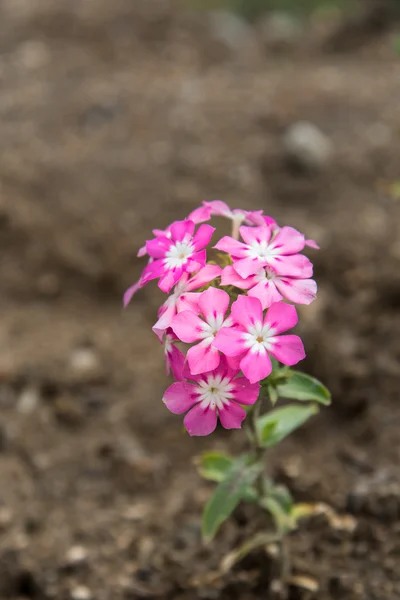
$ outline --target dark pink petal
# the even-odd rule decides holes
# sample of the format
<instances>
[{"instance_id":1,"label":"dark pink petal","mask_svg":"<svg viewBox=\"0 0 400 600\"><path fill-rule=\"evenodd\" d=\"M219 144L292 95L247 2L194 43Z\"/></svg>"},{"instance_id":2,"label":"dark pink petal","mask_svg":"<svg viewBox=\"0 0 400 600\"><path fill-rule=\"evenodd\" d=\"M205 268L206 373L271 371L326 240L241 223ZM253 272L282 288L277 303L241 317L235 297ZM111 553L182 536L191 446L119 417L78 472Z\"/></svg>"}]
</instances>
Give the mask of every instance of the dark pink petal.
<instances>
[{"instance_id":1,"label":"dark pink petal","mask_svg":"<svg viewBox=\"0 0 400 600\"><path fill-rule=\"evenodd\" d=\"M260 383L254 383L252 385L246 377L238 377L231 382L235 385L233 392L235 402L244 405L253 405L258 398L260 389Z\"/></svg>"},{"instance_id":2,"label":"dark pink petal","mask_svg":"<svg viewBox=\"0 0 400 600\"><path fill-rule=\"evenodd\" d=\"M245 279L252 275L254 275L258 270L264 266L265 261L261 261L258 257L256 258L250 258L246 257L238 260L234 262L233 267L240 276Z\"/></svg>"},{"instance_id":3,"label":"dark pink petal","mask_svg":"<svg viewBox=\"0 0 400 600\"><path fill-rule=\"evenodd\" d=\"M229 357L239 356L245 352L246 348L244 344L243 331L233 328L222 327L217 334L214 339L213 345L224 354Z\"/></svg>"},{"instance_id":4,"label":"dark pink petal","mask_svg":"<svg viewBox=\"0 0 400 600\"><path fill-rule=\"evenodd\" d=\"M272 217L268 216L264 216L263 218L266 225L271 228L272 231L279 229L277 222Z\"/></svg>"},{"instance_id":5,"label":"dark pink petal","mask_svg":"<svg viewBox=\"0 0 400 600\"><path fill-rule=\"evenodd\" d=\"M186 382L179 381L172 384L165 392L163 397L163 401L169 410L174 414L182 414L192 407L195 403L196 399L195 395L193 394L194 386Z\"/></svg>"},{"instance_id":6,"label":"dark pink petal","mask_svg":"<svg viewBox=\"0 0 400 600\"><path fill-rule=\"evenodd\" d=\"M287 331L295 326L298 321L298 316L295 307L284 302L278 302L271 305L266 314L265 323L268 327L274 331L274 335Z\"/></svg>"},{"instance_id":7,"label":"dark pink petal","mask_svg":"<svg viewBox=\"0 0 400 600\"><path fill-rule=\"evenodd\" d=\"M230 379L234 379L238 374L240 370L239 363L232 365L233 358L229 358L222 354L220 356L220 363L218 368L218 372L223 378L227 377Z\"/></svg>"},{"instance_id":8,"label":"dark pink petal","mask_svg":"<svg viewBox=\"0 0 400 600\"><path fill-rule=\"evenodd\" d=\"M229 236L225 236L213 247L216 249L227 253L234 257L239 258L246 257L248 249L246 245L239 241Z\"/></svg>"},{"instance_id":9,"label":"dark pink petal","mask_svg":"<svg viewBox=\"0 0 400 600\"><path fill-rule=\"evenodd\" d=\"M196 251L198 251L206 247L209 243L216 228L206 224L204 224L199 227L194 236L192 242Z\"/></svg>"},{"instance_id":10,"label":"dark pink petal","mask_svg":"<svg viewBox=\"0 0 400 600\"><path fill-rule=\"evenodd\" d=\"M164 263L163 259L159 259L151 262L147 265L143 271L142 275L141 280L147 282L151 280L155 279L163 275L165 270Z\"/></svg>"},{"instance_id":11,"label":"dark pink petal","mask_svg":"<svg viewBox=\"0 0 400 600\"><path fill-rule=\"evenodd\" d=\"M211 265L207 264L206 266L201 269L201 270L190 278L187 284L187 290L190 291L197 289L201 287L215 279L221 274L222 270L219 266L215 265Z\"/></svg>"},{"instance_id":12,"label":"dark pink petal","mask_svg":"<svg viewBox=\"0 0 400 600\"><path fill-rule=\"evenodd\" d=\"M204 201L203 203L207 208L211 208L211 214L215 216L220 216L232 218L233 216L232 210L229 207L225 202L218 200L213 201Z\"/></svg>"},{"instance_id":13,"label":"dark pink petal","mask_svg":"<svg viewBox=\"0 0 400 600\"><path fill-rule=\"evenodd\" d=\"M215 319L218 315L224 316L227 310L230 302L230 298L228 294L220 288L210 287L208 289L201 293L199 300L199 307L201 312L208 322L210 317Z\"/></svg>"},{"instance_id":14,"label":"dark pink petal","mask_svg":"<svg viewBox=\"0 0 400 600\"><path fill-rule=\"evenodd\" d=\"M306 279L313 276L313 266L310 260L306 256L299 254L295 255L285 256L277 256L269 257L267 261L268 266L272 267L278 275Z\"/></svg>"},{"instance_id":15,"label":"dark pink petal","mask_svg":"<svg viewBox=\"0 0 400 600\"><path fill-rule=\"evenodd\" d=\"M250 245L255 241L259 243L264 242L268 243L270 239L271 235L271 231L269 227L262 226L258 227L251 227L244 226L240 227L240 235L246 243L246 244Z\"/></svg>"},{"instance_id":16,"label":"dark pink petal","mask_svg":"<svg viewBox=\"0 0 400 600\"><path fill-rule=\"evenodd\" d=\"M238 323L247 329L257 323L262 323L263 319L263 313L261 303L257 298L242 296L244 295L239 295L237 300L232 304L231 313L234 322Z\"/></svg>"},{"instance_id":17,"label":"dark pink petal","mask_svg":"<svg viewBox=\"0 0 400 600\"><path fill-rule=\"evenodd\" d=\"M277 277L276 284L277 287L283 295L285 297L292 302L300 304L310 304L316 297L317 289L317 285L315 281L311 279L278 278Z\"/></svg>"},{"instance_id":18,"label":"dark pink petal","mask_svg":"<svg viewBox=\"0 0 400 600\"><path fill-rule=\"evenodd\" d=\"M188 219L192 221L196 224L198 224L210 220L212 211L211 207L205 206L201 206L196 209L192 211L188 217Z\"/></svg>"},{"instance_id":19,"label":"dark pink petal","mask_svg":"<svg viewBox=\"0 0 400 600\"><path fill-rule=\"evenodd\" d=\"M270 243L269 245L272 250L279 251L279 254L286 255L291 255L299 252L304 249L305 243L305 239L304 235L299 232L294 228L285 226L281 228L275 237Z\"/></svg>"},{"instance_id":20,"label":"dark pink petal","mask_svg":"<svg viewBox=\"0 0 400 600\"><path fill-rule=\"evenodd\" d=\"M241 289L250 289L255 283L254 277L250 277L244 280L235 270L233 266L229 265L222 270L221 279L221 285L225 286L232 285Z\"/></svg>"},{"instance_id":21,"label":"dark pink petal","mask_svg":"<svg viewBox=\"0 0 400 600\"><path fill-rule=\"evenodd\" d=\"M220 360L220 355L217 349L205 341L203 341L189 348L187 355L188 362L190 371L192 375L198 375L202 373L206 373L215 369L218 367Z\"/></svg>"},{"instance_id":22,"label":"dark pink petal","mask_svg":"<svg viewBox=\"0 0 400 600\"><path fill-rule=\"evenodd\" d=\"M182 311L174 317L171 324L171 328L180 340L186 343L192 343L200 339L200 333L205 330L203 327L204 323L193 311Z\"/></svg>"},{"instance_id":23,"label":"dark pink petal","mask_svg":"<svg viewBox=\"0 0 400 600\"><path fill-rule=\"evenodd\" d=\"M184 238L191 239L193 235L194 231L195 225L193 221L186 219L188 220L174 222L170 227L171 234L171 238L174 242L178 241L182 241Z\"/></svg>"},{"instance_id":24,"label":"dark pink petal","mask_svg":"<svg viewBox=\"0 0 400 600\"><path fill-rule=\"evenodd\" d=\"M263 346L258 352L248 351L241 361L240 365L243 372L246 377L251 383L255 383L261 381L271 373L272 369L272 364L269 355Z\"/></svg>"},{"instance_id":25,"label":"dark pink petal","mask_svg":"<svg viewBox=\"0 0 400 600\"><path fill-rule=\"evenodd\" d=\"M307 239L305 242L305 245L314 249L319 250L320 248L316 241L315 241L311 239Z\"/></svg>"},{"instance_id":26,"label":"dark pink petal","mask_svg":"<svg viewBox=\"0 0 400 600\"><path fill-rule=\"evenodd\" d=\"M144 285L140 279L139 281L134 284L129 288L128 288L124 294L123 299L123 305L125 309L127 306L130 302L134 294L144 286Z\"/></svg>"},{"instance_id":27,"label":"dark pink petal","mask_svg":"<svg viewBox=\"0 0 400 600\"><path fill-rule=\"evenodd\" d=\"M305 358L305 353L303 344L300 338L295 335L280 335L282 336L272 337L267 340L271 343L270 354L280 362L288 366L294 365Z\"/></svg>"},{"instance_id":28,"label":"dark pink petal","mask_svg":"<svg viewBox=\"0 0 400 600\"><path fill-rule=\"evenodd\" d=\"M260 301L263 309L267 308L275 302L282 300L282 296L277 289L274 281L272 280L265 279L249 290L248 294L249 296L258 298Z\"/></svg>"},{"instance_id":29,"label":"dark pink petal","mask_svg":"<svg viewBox=\"0 0 400 600\"><path fill-rule=\"evenodd\" d=\"M171 245L171 240L166 237L159 236L151 240L147 241L145 246L147 254L154 258L161 258L165 257L166 252L168 251Z\"/></svg>"},{"instance_id":30,"label":"dark pink petal","mask_svg":"<svg viewBox=\"0 0 400 600\"><path fill-rule=\"evenodd\" d=\"M205 266L206 260L206 250L201 250L201 251L193 253L187 262L185 266L185 270L191 273L197 271Z\"/></svg>"},{"instance_id":31,"label":"dark pink petal","mask_svg":"<svg viewBox=\"0 0 400 600\"><path fill-rule=\"evenodd\" d=\"M233 357L229 357L225 355L229 368L236 373L240 371L240 363L245 353L245 351L238 355Z\"/></svg>"},{"instance_id":32,"label":"dark pink petal","mask_svg":"<svg viewBox=\"0 0 400 600\"><path fill-rule=\"evenodd\" d=\"M225 429L240 429L242 423L246 416L246 411L241 407L234 402L230 402L229 404L218 410L218 414L220 421L222 425Z\"/></svg>"},{"instance_id":33,"label":"dark pink petal","mask_svg":"<svg viewBox=\"0 0 400 600\"><path fill-rule=\"evenodd\" d=\"M183 273L182 266L172 270L165 270L159 281L158 286L164 293L169 293L174 285L179 281Z\"/></svg>"},{"instance_id":34,"label":"dark pink petal","mask_svg":"<svg viewBox=\"0 0 400 600\"><path fill-rule=\"evenodd\" d=\"M172 371L172 375L177 381L181 381L184 377L183 376L184 372L184 368L186 357L176 346L172 344L171 349L167 354L166 358L167 366L167 375L169 375L169 371Z\"/></svg>"},{"instance_id":35,"label":"dark pink petal","mask_svg":"<svg viewBox=\"0 0 400 600\"><path fill-rule=\"evenodd\" d=\"M197 404L187 414L184 419L184 425L188 432L192 436L205 436L210 434L215 430L217 423L217 418L216 411L208 407L206 408L202 408L201 404Z\"/></svg>"}]
</instances>

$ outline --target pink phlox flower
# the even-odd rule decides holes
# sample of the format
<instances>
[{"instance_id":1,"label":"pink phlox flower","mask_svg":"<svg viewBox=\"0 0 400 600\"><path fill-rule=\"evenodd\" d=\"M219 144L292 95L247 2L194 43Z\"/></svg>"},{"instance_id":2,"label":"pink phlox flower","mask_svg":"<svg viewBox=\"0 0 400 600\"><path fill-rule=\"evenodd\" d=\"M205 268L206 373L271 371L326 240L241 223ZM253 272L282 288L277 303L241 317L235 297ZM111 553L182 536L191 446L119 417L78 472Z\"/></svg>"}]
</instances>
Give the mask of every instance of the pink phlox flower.
<instances>
[{"instance_id":1,"label":"pink phlox flower","mask_svg":"<svg viewBox=\"0 0 400 600\"><path fill-rule=\"evenodd\" d=\"M230 300L229 295L221 289L211 287L200 294L198 301L198 310L203 319L197 314L189 309L179 313L172 319L171 328L181 341L191 344L196 343L187 351L187 358L191 374L196 375L210 371L218 367L220 360L220 353L214 345L215 337L220 329L231 325L231 318L225 319L225 315L228 309Z\"/></svg>"},{"instance_id":2,"label":"pink phlox flower","mask_svg":"<svg viewBox=\"0 0 400 600\"><path fill-rule=\"evenodd\" d=\"M165 336L163 341L164 347L164 351L166 366L166 373L168 376L172 372L173 377L178 381L182 380L184 375L186 357L175 345L178 339L171 329L166 329Z\"/></svg>"},{"instance_id":3,"label":"pink phlox flower","mask_svg":"<svg viewBox=\"0 0 400 600\"><path fill-rule=\"evenodd\" d=\"M146 242L146 251L153 260L144 270L142 277L146 282L159 277L158 287L163 291L168 293L179 280L185 272L190 273L194 272L205 266L206 260L206 253L204 249L209 243L215 228L205 224L201 225L195 233L195 222L188 220L174 222L170 227L170 237L160 235Z\"/></svg>"},{"instance_id":4,"label":"pink phlox flower","mask_svg":"<svg viewBox=\"0 0 400 600\"><path fill-rule=\"evenodd\" d=\"M221 275L221 268L216 265L207 265L191 277L188 273L184 273L171 294L159 310L159 319L152 329L161 341L164 332L171 324L172 320L176 314L185 310L191 310L194 312L198 312L198 300L201 293L192 291L202 287Z\"/></svg>"},{"instance_id":5,"label":"pink phlox flower","mask_svg":"<svg viewBox=\"0 0 400 600\"><path fill-rule=\"evenodd\" d=\"M276 221L272 218L268 216L264 216L263 218L266 225L270 227L273 234L276 234L281 228ZM305 239L305 246L311 247L311 248L319 250L320 248L316 241L311 239Z\"/></svg>"},{"instance_id":6,"label":"pink phlox flower","mask_svg":"<svg viewBox=\"0 0 400 600\"><path fill-rule=\"evenodd\" d=\"M207 436L215 430L218 417L224 429L239 429L246 416L246 412L241 405L253 405L258 397L260 387L258 383L251 384L244 376L238 376L238 371L230 368L224 357L222 357L219 366L210 372L188 377L187 380L175 382L165 392L163 401L171 412L175 414L187 413L184 419L184 424L190 436Z\"/></svg>"},{"instance_id":7,"label":"pink phlox flower","mask_svg":"<svg viewBox=\"0 0 400 600\"><path fill-rule=\"evenodd\" d=\"M315 281L311 279L305 279L290 277L279 275L271 268L261 268L255 274L243 279L235 270L232 266L228 266L223 269L221 277L221 286L232 285L243 290L248 290L248 296L257 297L261 302L263 310L275 302L278 302L284 298L296 304L309 304L315 299L317 291L317 285Z\"/></svg>"},{"instance_id":8,"label":"pink phlox flower","mask_svg":"<svg viewBox=\"0 0 400 600\"><path fill-rule=\"evenodd\" d=\"M241 209L231 209L225 202L218 200L214 201L203 201L203 205L207 208L211 209L211 216L221 216L229 219L235 222L239 225L246 223L249 225L255 225L264 226L263 210L253 211L249 211Z\"/></svg>"},{"instance_id":9,"label":"pink phlox flower","mask_svg":"<svg viewBox=\"0 0 400 600\"><path fill-rule=\"evenodd\" d=\"M171 238L171 225L164 230L157 229L153 229L152 232L155 237L164 237ZM146 255L147 255L147 253L146 244L140 248L137 254L137 257L142 257Z\"/></svg>"},{"instance_id":10,"label":"pink phlox flower","mask_svg":"<svg viewBox=\"0 0 400 600\"><path fill-rule=\"evenodd\" d=\"M272 268L277 274L281 275L306 279L312 276L312 264L308 258L298 253L305 247L305 238L301 233L290 227L282 227L274 237L272 233L271 228L267 226L259 227L250 227L242 226L239 230L244 243L228 236L223 237L214 248L228 253L233 258L233 267L240 276L245 279L249 276L254 274L264 267Z\"/></svg>"},{"instance_id":11,"label":"pink phlox flower","mask_svg":"<svg viewBox=\"0 0 400 600\"><path fill-rule=\"evenodd\" d=\"M297 363L305 357L304 347L300 338L295 335L278 335L296 326L298 319L295 307L282 302L272 304L264 317L260 299L252 297L240 296L232 305L231 314L234 326L221 328L217 334L213 345L224 354L231 357L240 356L240 367L245 376L253 383L260 381L269 375L272 370L270 355L285 365L291 366Z\"/></svg>"}]
</instances>

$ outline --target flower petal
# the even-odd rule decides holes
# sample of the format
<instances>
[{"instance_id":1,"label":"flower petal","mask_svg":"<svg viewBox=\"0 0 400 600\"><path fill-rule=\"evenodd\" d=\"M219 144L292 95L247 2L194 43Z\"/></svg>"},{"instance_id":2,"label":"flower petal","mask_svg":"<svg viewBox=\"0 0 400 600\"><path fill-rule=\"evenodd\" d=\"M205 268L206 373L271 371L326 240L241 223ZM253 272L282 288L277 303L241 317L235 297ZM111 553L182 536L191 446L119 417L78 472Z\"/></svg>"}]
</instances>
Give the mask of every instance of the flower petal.
<instances>
[{"instance_id":1,"label":"flower petal","mask_svg":"<svg viewBox=\"0 0 400 600\"><path fill-rule=\"evenodd\" d=\"M202 408L201 404L196 404L187 414L184 419L184 425L190 436L205 436L210 434L215 430L217 423L217 418L216 411L209 408Z\"/></svg>"},{"instance_id":2,"label":"flower petal","mask_svg":"<svg viewBox=\"0 0 400 600\"><path fill-rule=\"evenodd\" d=\"M315 299L317 291L317 285L315 281L311 279L299 279L278 277L276 280L276 286L285 297L292 302L300 304L310 304Z\"/></svg>"},{"instance_id":3,"label":"flower petal","mask_svg":"<svg viewBox=\"0 0 400 600\"><path fill-rule=\"evenodd\" d=\"M260 383L255 383L251 384L249 380L245 377L238 377L231 382L235 385L233 392L235 402L244 405L253 405L258 398L260 390Z\"/></svg>"},{"instance_id":4,"label":"flower petal","mask_svg":"<svg viewBox=\"0 0 400 600\"><path fill-rule=\"evenodd\" d=\"M190 291L197 289L201 287L215 279L221 274L222 270L218 265L208 264L204 267L197 273L190 278L187 284L187 290Z\"/></svg>"},{"instance_id":5,"label":"flower petal","mask_svg":"<svg viewBox=\"0 0 400 600\"><path fill-rule=\"evenodd\" d=\"M240 365L244 374L251 383L255 383L261 381L271 373L272 369L272 364L269 356L265 348L261 346L261 349L255 352L253 351L248 351L241 361Z\"/></svg>"},{"instance_id":6,"label":"flower petal","mask_svg":"<svg viewBox=\"0 0 400 600\"><path fill-rule=\"evenodd\" d=\"M169 293L174 285L179 281L183 273L182 267L176 267L178 268L165 270L161 277L158 283L158 287L165 293Z\"/></svg>"},{"instance_id":7,"label":"flower petal","mask_svg":"<svg viewBox=\"0 0 400 600\"><path fill-rule=\"evenodd\" d=\"M264 321L267 326L274 331L274 335L287 331L296 325L298 321L297 313L295 307L284 302L277 302L272 304L268 310Z\"/></svg>"},{"instance_id":8,"label":"flower petal","mask_svg":"<svg viewBox=\"0 0 400 600\"><path fill-rule=\"evenodd\" d=\"M319 250L320 248L316 241L311 239L306 239L305 244L305 245L314 249Z\"/></svg>"},{"instance_id":9,"label":"flower petal","mask_svg":"<svg viewBox=\"0 0 400 600\"><path fill-rule=\"evenodd\" d=\"M218 410L218 414L220 421L222 425L225 429L240 429L241 425L244 420L246 416L246 411L240 406L234 402L230 402L228 405L224 405L223 408Z\"/></svg>"},{"instance_id":10,"label":"flower petal","mask_svg":"<svg viewBox=\"0 0 400 600\"><path fill-rule=\"evenodd\" d=\"M231 218L233 218L233 212L225 202L218 200L213 201L204 201L203 203L207 208L211 208L211 214L215 216L221 216Z\"/></svg>"},{"instance_id":11,"label":"flower petal","mask_svg":"<svg viewBox=\"0 0 400 600\"><path fill-rule=\"evenodd\" d=\"M223 327L218 332L214 339L213 345L224 354L229 357L238 356L242 354L246 351L243 335L243 331L235 328L229 328Z\"/></svg>"},{"instance_id":12,"label":"flower petal","mask_svg":"<svg viewBox=\"0 0 400 600\"><path fill-rule=\"evenodd\" d=\"M263 242L268 243L271 237L271 231L269 227L263 226L255 227L242 226L240 229L240 234L246 244L250 245L254 242L259 242L257 243Z\"/></svg>"},{"instance_id":13,"label":"flower petal","mask_svg":"<svg viewBox=\"0 0 400 600\"><path fill-rule=\"evenodd\" d=\"M148 255L154 258L161 258L165 257L166 252L168 251L171 245L171 240L163 236L159 236L146 242L145 248Z\"/></svg>"},{"instance_id":14,"label":"flower petal","mask_svg":"<svg viewBox=\"0 0 400 600\"><path fill-rule=\"evenodd\" d=\"M196 397L193 392L194 390L194 386L186 382L179 381L172 384L165 392L163 398L164 403L173 414L182 414L192 407L196 401Z\"/></svg>"},{"instance_id":15,"label":"flower petal","mask_svg":"<svg viewBox=\"0 0 400 600\"><path fill-rule=\"evenodd\" d=\"M146 283L151 280L155 279L163 275L165 270L164 263L163 259L159 259L151 262L144 268L141 279Z\"/></svg>"},{"instance_id":16,"label":"flower petal","mask_svg":"<svg viewBox=\"0 0 400 600\"><path fill-rule=\"evenodd\" d=\"M287 256L273 256L268 258L266 264L274 269L278 275L287 276L305 279L311 277L313 273L313 266L310 260L306 256L299 254Z\"/></svg>"},{"instance_id":17,"label":"flower petal","mask_svg":"<svg viewBox=\"0 0 400 600\"><path fill-rule=\"evenodd\" d=\"M201 250L201 251L193 253L189 259L186 264L186 268L185 270L191 273L195 272L204 267L206 262L206 250Z\"/></svg>"},{"instance_id":18,"label":"flower petal","mask_svg":"<svg viewBox=\"0 0 400 600\"><path fill-rule=\"evenodd\" d=\"M186 343L192 343L200 339L200 335L204 330L204 323L193 311L182 311L175 316L172 321L171 327L177 337L182 341Z\"/></svg>"},{"instance_id":19,"label":"flower petal","mask_svg":"<svg viewBox=\"0 0 400 600\"><path fill-rule=\"evenodd\" d=\"M176 300L174 296L170 296L162 306L159 312L159 319L152 328L153 332L158 336L161 342L164 333L167 328L170 327L172 320L176 313Z\"/></svg>"},{"instance_id":20,"label":"flower petal","mask_svg":"<svg viewBox=\"0 0 400 600\"><path fill-rule=\"evenodd\" d=\"M187 358L191 375L198 375L202 373L206 373L215 369L218 367L220 360L220 355L218 349L212 345L210 345L208 341L204 340L190 348L187 353Z\"/></svg>"},{"instance_id":21,"label":"flower petal","mask_svg":"<svg viewBox=\"0 0 400 600\"><path fill-rule=\"evenodd\" d=\"M130 302L134 294L140 289L144 286L144 285L140 279L139 281L134 284L129 288L128 288L124 294L123 299L123 305L125 309L127 306Z\"/></svg>"},{"instance_id":22,"label":"flower petal","mask_svg":"<svg viewBox=\"0 0 400 600\"><path fill-rule=\"evenodd\" d=\"M171 344L171 348L166 354L167 376L171 370L173 376L177 381L181 381L183 378L183 372L186 359L185 355L178 349L175 345Z\"/></svg>"},{"instance_id":23,"label":"flower petal","mask_svg":"<svg viewBox=\"0 0 400 600\"><path fill-rule=\"evenodd\" d=\"M286 255L291 255L301 251L305 245L305 236L295 229L291 227L283 226L279 231L273 240L270 242L269 247L275 251L279 251L279 254Z\"/></svg>"},{"instance_id":24,"label":"flower petal","mask_svg":"<svg viewBox=\"0 0 400 600\"><path fill-rule=\"evenodd\" d=\"M248 297L241 295L239 295L237 300L232 304L231 313L233 320L246 328L253 326L257 323L262 323L263 319L263 313L261 303L258 298Z\"/></svg>"},{"instance_id":25,"label":"flower petal","mask_svg":"<svg viewBox=\"0 0 400 600\"><path fill-rule=\"evenodd\" d=\"M216 249L227 253L237 258L242 258L246 256L248 249L246 245L239 241L229 236L225 236L213 247Z\"/></svg>"},{"instance_id":26,"label":"flower petal","mask_svg":"<svg viewBox=\"0 0 400 600\"><path fill-rule=\"evenodd\" d=\"M225 286L232 285L241 289L247 290L253 286L255 282L254 277L250 276L249 278L245 279L240 276L231 265L225 267L222 271L221 278L221 285Z\"/></svg>"},{"instance_id":27,"label":"flower petal","mask_svg":"<svg viewBox=\"0 0 400 600\"><path fill-rule=\"evenodd\" d=\"M216 319L218 315L222 315L224 317L229 305L230 299L229 295L221 289L210 287L208 289L201 293L199 300L199 307L201 312L207 321L211 318Z\"/></svg>"},{"instance_id":28,"label":"flower petal","mask_svg":"<svg viewBox=\"0 0 400 600\"><path fill-rule=\"evenodd\" d=\"M199 312L198 305L198 301L201 293L191 292L186 292L180 296L177 300L176 305L177 312L181 312L185 310L189 310L193 312L198 313Z\"/></svg>"},{"instance_id":29,"label":"flower petal","mask_svg":"<svg viewBox=\"0 0 400 600\"><path fill-rule=\"evenodd\" d=\"M275 337L269 338L270 346L270 354L280 362L286 365L291 366L296 364L305 358L305 353L303 344L300 338L295 335L282 335Z\"/></svg>"},{"instance_id":30,"label":"flower petal","mask_svg":"<svg viewBox=\"0 0 400 600\"><path fill-rule=\"evenodd\" d=\"M245 257L234 262L233 267L240 276L245 279L254 274L261 268L266 264L266 260L262 260L258 257L253 258Z\"/></svg>"},{"instance_id":31,"label":"flower petal","mask_svg":"<svg viewBox=\"0 0 400 600\"><path fill-rule=\"evenodd\" d=\"M282 300L282 296L277 289L274 281L272 280L265 279L249 290L248 295L251 297L255 297L259 299L261 303L263 309L270 307L274 302L278 302Z\"/></svg>"},{"instance_id":32,"label":"flower petal","mask_svg":"<svg viewBox=\"0 0 400 600\"><path fill-rule=\"evenodd\" d=\"M210 220L212 211L211 207L205 206L200 206L191 212L188 218L190 220L197 224Z\"/></svg>"},{"instance_id":33,"label":"flower petal","mask_svg":"<svg viewBox=\"0 0 400 600\"><path fill-rule=\"evenodd\" d=\"M199 227L194 236L192 242L197 252L202 249L209 244L210 241L215 230L215 228L206 224L204 224Z\"/></svg>"},{"instance_id":34,"label":"flower petal","mask_svg":"<svg viewBox=\"0 0 400 600\"><path fill-rule=\"evenodd\" d=\"M181 241L185 238L187 239L191 239L193 235L195 226L194 222L188 219L174 222L170 227L171 234L171 238L174 242Z\"/></svg>"}]
</instances>

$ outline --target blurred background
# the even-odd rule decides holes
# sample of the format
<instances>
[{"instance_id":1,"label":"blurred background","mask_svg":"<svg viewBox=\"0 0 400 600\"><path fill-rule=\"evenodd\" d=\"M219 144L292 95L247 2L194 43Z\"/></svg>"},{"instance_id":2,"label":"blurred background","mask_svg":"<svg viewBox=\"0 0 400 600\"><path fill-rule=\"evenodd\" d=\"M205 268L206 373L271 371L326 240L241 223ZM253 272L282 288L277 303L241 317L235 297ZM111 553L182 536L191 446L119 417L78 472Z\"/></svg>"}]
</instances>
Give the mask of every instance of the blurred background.
<instances>
[{"instance_id":1,"label":"blurred background","mask_svg":"<svg viewBox=\"0 0 400 600\"><path fill-rule=\"evenodd\" d=\"M269 472L289 487L297 501L322 501L355 519L355 529L316 518L291 537L294 573L303 578L289 590L289 599L400 599L399 550L400 486L399 460L400 256L400 9L396 0L0 0L0 599L80 600L195 599L249 600L275 597L269 587L276 564L261 551L255 553L224 577L211 577L223 556L262 523L242 509L225 525L212 547L202 547L199 527L200 511L211 490L196 474L192 458L206 448L242 450L242 435L221 431L204 441L184 435L180 418L170 415L160 400L167 385L161 349L151 329L161 297L154 283L140 293L124 313L121 307L122 291L137 279L143 265L135 254L154 228L184 217L203 200L222 199L233 207L262 209L283 224L293 225L320 243L321 251L311 253L320 290L317 302L300 310L300 329L308 355L304 369L323 380L333 391L334 404L270 455Z\"/></svg>"}]
</instances>

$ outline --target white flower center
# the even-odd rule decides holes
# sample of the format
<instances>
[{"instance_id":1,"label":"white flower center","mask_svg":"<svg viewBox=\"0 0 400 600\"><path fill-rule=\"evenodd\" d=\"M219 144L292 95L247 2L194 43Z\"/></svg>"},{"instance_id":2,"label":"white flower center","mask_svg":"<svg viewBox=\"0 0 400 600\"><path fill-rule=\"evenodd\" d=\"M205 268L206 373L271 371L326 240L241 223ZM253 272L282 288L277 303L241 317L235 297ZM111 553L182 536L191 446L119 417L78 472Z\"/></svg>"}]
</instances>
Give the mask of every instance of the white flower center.
<instances>
[{"instance_id":1,"label":"white flower center","mask_svg":"<svg viewBox=\"0 0 400 600\"><path fill-rule=\"evenodd\" d=\"M199 333L199 337L205 341L207 345L211 345L213 342L215 337L219 330L223 327L228 327L232 325L231 319L229 318L224 321L224 315L215 312L213 315L209 315L207 319L203 323L202 327L203 331Z\"/></svg>"},{"instance_id":2,"label":"white flower center","mask_svg":"<svg viewBox=\"0 0 400 600\"><path fill-rule=\"evenodd\" d=\"M228 405L233 397L233 392L234 386L228 377L222 378L221 375L208 375L206 381L200 381L196 389L196 393L198 396L198 402L201 403L201 407L204 409L209 407L213 410L219 409L223 409L224 405Z\"/></svg>"},{"instance_id":3,"label":"white flower center","mask_svg":"<svg viewBox=\"0 0 400 600\"><path fill-rule=\"evenodd\" d=\"M254 353L264 352L265 350L269 350L271 345L269 339L275 335L275 330L271 328L267 325L264 325L260 322L258 322L254 325L248 327L247 332L243 334L244 343L246 348L250 349L251 352Z\"/></svg>"},{"instance_id":4,"label":"white flower center","mask_svg":"<svg viewBox=\"0 0 400 600\"><path fill-rule=\"evenodd\" d=\"M247 252L248 257L252 259L257 259L265 260L272 257L276 254L274 250L270 248L268 243L264 240L258 241L254 240L248 247Z\"/></svg>"},{"instance_id":5,"label":"white flower center","mask_svg":"<svg viewBox=\"0 0 400 600\"><path fill-rule=\"evenodd\" d=\"M175 245L170 247L165 256L164 264L167 269L174 269L182 266L186 263L188 259L194 252L194 248L192 244L188 242L182 241L178 241Z\"/></svg>"},{"instance_id":6,"label":"white flower center","mask_svg":"<svg viewBox=\"0 0 400 600\"><path fill-rule=\"evenodd\" d=\"M266 269L262 268L256 272L254 277L256 282L261 282L267 280L272 280L276 278L276 275L274 271L270 269Z\"/></svg>"}]
</instances>

